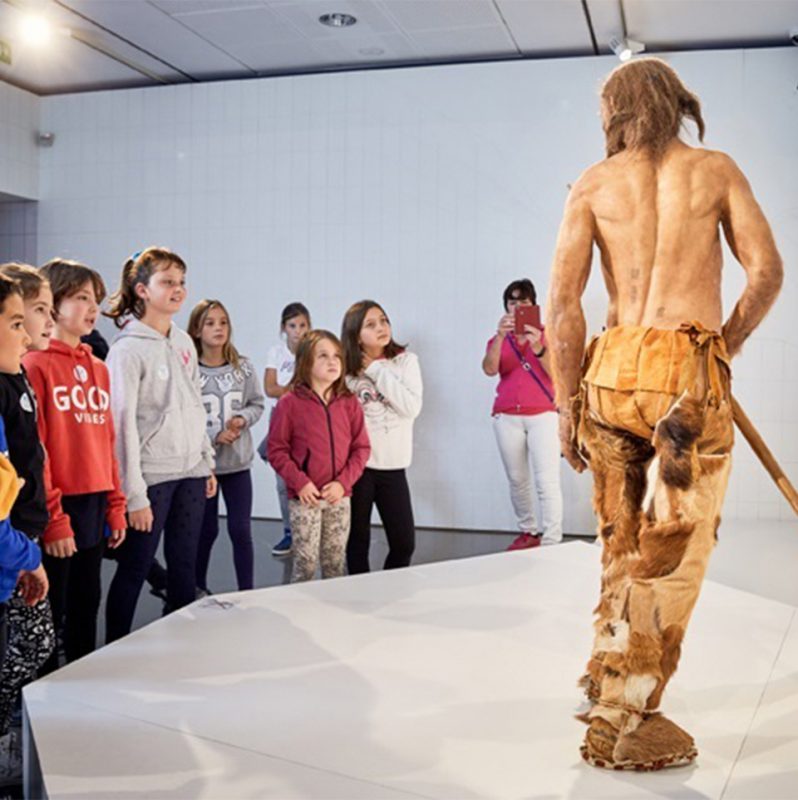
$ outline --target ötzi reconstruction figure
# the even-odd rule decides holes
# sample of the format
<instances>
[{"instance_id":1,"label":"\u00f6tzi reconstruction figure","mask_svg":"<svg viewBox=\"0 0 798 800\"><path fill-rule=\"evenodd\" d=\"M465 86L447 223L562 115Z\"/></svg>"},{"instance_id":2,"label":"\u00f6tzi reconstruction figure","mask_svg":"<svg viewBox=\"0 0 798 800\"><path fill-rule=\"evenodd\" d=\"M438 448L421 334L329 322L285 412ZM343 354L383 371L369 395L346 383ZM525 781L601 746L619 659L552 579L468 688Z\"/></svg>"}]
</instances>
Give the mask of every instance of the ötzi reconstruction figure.
<instances>
[{"instance_id":1,"label":"\u00f6tzi reconstruction figure","mask_svg":"<svg viewBox=\"0 0 798 800\"><path fill-rule=\"evenodd\" d=\"M592 705L582 755L592 765L617 769L653 770L690 763L698 754L691 736L657 711L666 685L678 665L681 643L715 543L730 466L733 432L729 363L774 302L782 283L782 265L768 224L745 177L729 155L683 144L678 135L685 118L694 121L702 141L705 127L698 98L685 87L673 69L658 59L639 59L615 69L601 89L601 107L607 157L581 175L568 197L557 245L549 301L548 319L563 454L578 472L589 466L594 478L594 503L603 549L603 570L593 650L583 682ZM586 326L580 300L589 275L593 243L598 246L609 302L605 332L585 348ZM721 305L721 231L747 276L746 288L725 323Z\"/></svg>"}]
</instances>

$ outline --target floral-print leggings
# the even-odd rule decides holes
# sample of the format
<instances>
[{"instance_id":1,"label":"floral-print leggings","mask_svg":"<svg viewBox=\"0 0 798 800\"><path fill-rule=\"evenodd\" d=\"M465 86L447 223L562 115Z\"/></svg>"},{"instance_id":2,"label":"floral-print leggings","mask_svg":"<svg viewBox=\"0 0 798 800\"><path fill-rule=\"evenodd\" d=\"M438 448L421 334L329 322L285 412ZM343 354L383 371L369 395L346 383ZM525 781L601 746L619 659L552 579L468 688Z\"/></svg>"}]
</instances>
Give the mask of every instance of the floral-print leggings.
<instances>
[{"instance_id":1,"label":"floral-print leggings","mask_svg":"<svg viewBox=\"0 0 798 800\"><path fill-rule=\"evenodd\" d=\"M345 497L333 505L322 500L317 507L304 506L299 500L289 500L289 509L293 542L293 560L292 583L306 581L313 579L320 561L322 578L329 578L343 576L345 571L345 557L350 525L350 498Z\"/></svg>"}]
</instances>

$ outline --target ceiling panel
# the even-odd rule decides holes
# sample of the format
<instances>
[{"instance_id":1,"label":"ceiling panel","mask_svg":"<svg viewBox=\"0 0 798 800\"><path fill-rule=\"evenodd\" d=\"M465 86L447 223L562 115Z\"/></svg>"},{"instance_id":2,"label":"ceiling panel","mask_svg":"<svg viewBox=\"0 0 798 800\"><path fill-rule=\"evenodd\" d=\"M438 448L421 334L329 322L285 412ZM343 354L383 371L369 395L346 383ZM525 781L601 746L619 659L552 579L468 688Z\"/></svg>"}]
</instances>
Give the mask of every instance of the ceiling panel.
<instances>
[{"instance_id":1,"label":"ceiling panel","mask_svg":"<svg viewBox=\"0 0 798 800\"><path fill-rule=\"evenodd\" d=\"M417 31L413 33L411 39L415 47L431 59L445 59L468 52L470 58L492 56L518 56L518 51L511 37L505 28L498 26L488 28L474 28L432 31Z\"/></svg>"},{"instance_id":2,"label":"ceiling panel","mask_svg":"<svg viewBox=\"0 0 798 800\"><path fill-rule=\"evenodd\" d=\"M653 45L679 46L728 41L772 41L777 37L783 37L783 44L787 46L790 28L798 25L798 2L794 0L758 0L754 2L742 2L735 0L637 0L625 3L629 34Z\"/></svg>"},{"instance_id":3,"label":"ceiling panel","mask_svg":"<svg viewBox=\"0 0 798 800\"><path fill-rule=\"evenodd\" d=\"M501 24L501 19L492 0L426 0L377 0L378 4L383 7L403 30L408 33L419 31L450 30L472 27L478 27L487 30L494 26Z\"/></svg>"},{"instance_id":4,"label":"ceiling panel","mask_svg":"<svg viewBox=\"0 0 798 800\"><path fill-rule=\"evenodd\" d=\"M152 5L156 6L168 14L176 15L256 8L263 5L263 0L148 0ZM118 4L121 0L105 0L110 3Z\"/></svg>"},{"instance_id":5,"label":"ceiling panel","mask_svg":"<svg viewBox=\"0 0 798 800\"><path fill-rule=\"evenodd\" d=\"M588 24L580 0L539 0L533 3L526 0L497 0L497 5L519 49L526 54L535 54L540 52L573 51L593 52Z\"/></svg>"},{"instance_id":6,"label":"ceiling panel","mask_svg":"<svg viewBox=\"0 0 798 800\"><path fill-rule=\"evenodd\" d=\"M126 0L62 0L65 4L123 37L144 50L157 56L181 71L193 77L220 77L241 75L242 64L205 40L153 4L146 2ZM113 36L107 36L114 49L123 49L125 45ZM73 15L71 24L89 25ZM138 51L131 49L131 56ZM136 58L142 59L141 54L136 54Z\"/></svg>"}]
</instances>

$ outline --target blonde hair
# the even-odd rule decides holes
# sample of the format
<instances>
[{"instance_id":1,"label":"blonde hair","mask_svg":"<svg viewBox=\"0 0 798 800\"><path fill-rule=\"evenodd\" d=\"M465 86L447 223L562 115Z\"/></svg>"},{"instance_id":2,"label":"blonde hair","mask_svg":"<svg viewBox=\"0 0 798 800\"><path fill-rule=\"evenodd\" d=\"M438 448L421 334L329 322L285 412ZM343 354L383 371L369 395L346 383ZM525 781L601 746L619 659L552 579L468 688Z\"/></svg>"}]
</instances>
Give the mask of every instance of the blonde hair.
<instances>
[{"instance_id":1,"label":"blonde hair","mask_svg":"<svg viewBox=\"0 0 798 800\"><path fill-rule=\"evenodd\" d=\"M145 301L136 294L135 287L139 284L147 285L154 274L174 266L178 267L184 274L188 270L182 258L167 248L159 247L148 247L127 260L123 266L119 288L109 299L109 310L103 314L113 320L117 327L123 327L125 316L131 315L137 319L141 319L145 312Z\"/></svg>"},{"instance_id":2,"label":"blonde hair","mask_svg":"<svg viewBox=\"0 0 798 800\"><path fill-rule=\"evenodd\" d=\"M230 316L226 308L220 301L212 299L202 299L194 308L191 313L188 325L188 333L191 337L198 353L198 357L202 357L202 348L201 333L208 315L215 308L221 310L227 319L228 325L228 338L222 348L223 358L235 368L239 368L241 357L237 350L232 343L232 324Z\"/></svg>"},{"instance_id":3,"label":"blonde hair","mask_svg":"<svg viewBox=\"0 0 798 800\"><path fill-rule=\"evenodd\" d=\"M674 69L659 58L644 58L631 61L616 68L607 78L601 90L601 99L607 158L625 150L647 150L656 158L661 156L669 142L677 137L685 119L692 119L698 129L698 140L703 142L705 126L698 97L687 89Z\"/></svg>"}]
</instances>

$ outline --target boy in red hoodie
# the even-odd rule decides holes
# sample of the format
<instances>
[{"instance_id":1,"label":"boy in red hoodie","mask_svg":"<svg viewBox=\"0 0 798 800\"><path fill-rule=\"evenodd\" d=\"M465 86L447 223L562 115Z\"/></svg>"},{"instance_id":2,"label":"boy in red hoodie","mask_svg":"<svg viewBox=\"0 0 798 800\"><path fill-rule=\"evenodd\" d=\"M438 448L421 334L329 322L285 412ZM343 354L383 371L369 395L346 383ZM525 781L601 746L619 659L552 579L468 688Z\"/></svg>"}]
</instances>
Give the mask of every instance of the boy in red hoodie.
<instances>
[{"instance_id":1,"label":"boy in red hoodie","mask_svg":"<svg viewBox=\"0 0 798 800\"><path fill-rule=\"evenodd\" d=\"M126 526L126 503L121 489L115 451L115 434L110 408L110 384L107 368L80 339L93 330L106 289L100 276L93 270L77 262L55 259L43 266L39 272L49 281L53 294L55 330L48 350L29 353L23 361L39 404L38 430L48 455L51 481L48 491L48 507L60 502L70 524L51 519L43 535L44 563L50 582L50 597L56 630L62 629L66 662L71 662L95 650L97 619L101 596L101 563L106 544L105 526L111 530L106 546L116 548L124 541ZM59 667L57 649L42 671L47 673Z\"/></svg>"}]
</instances>

